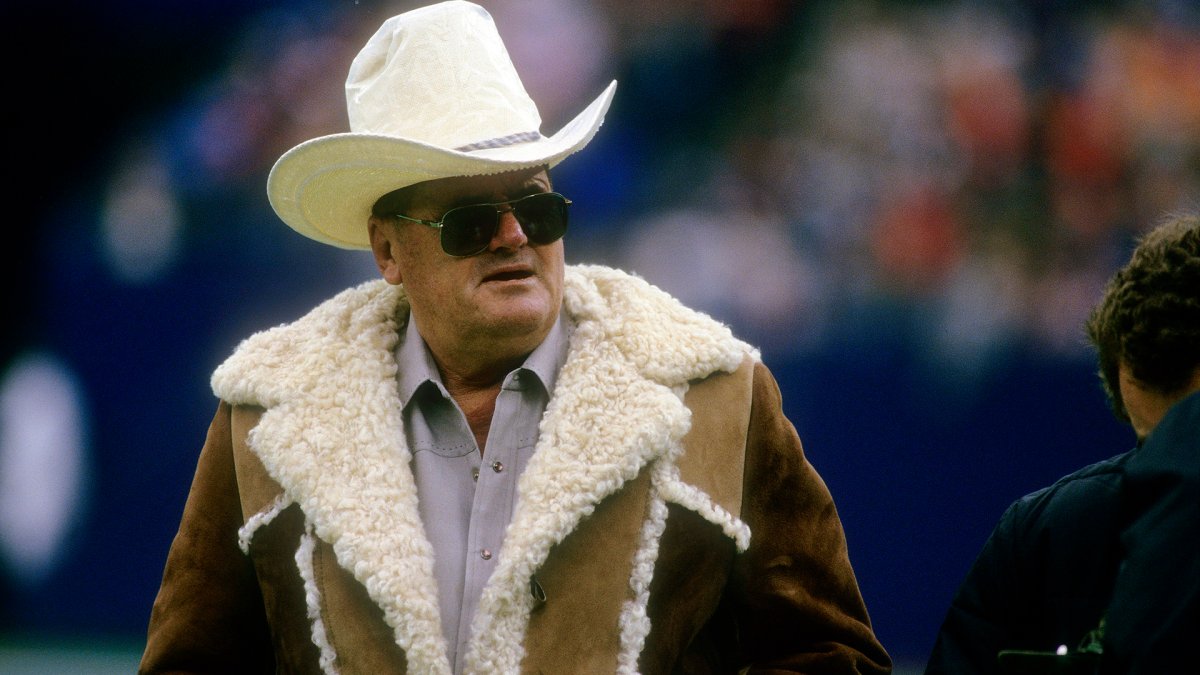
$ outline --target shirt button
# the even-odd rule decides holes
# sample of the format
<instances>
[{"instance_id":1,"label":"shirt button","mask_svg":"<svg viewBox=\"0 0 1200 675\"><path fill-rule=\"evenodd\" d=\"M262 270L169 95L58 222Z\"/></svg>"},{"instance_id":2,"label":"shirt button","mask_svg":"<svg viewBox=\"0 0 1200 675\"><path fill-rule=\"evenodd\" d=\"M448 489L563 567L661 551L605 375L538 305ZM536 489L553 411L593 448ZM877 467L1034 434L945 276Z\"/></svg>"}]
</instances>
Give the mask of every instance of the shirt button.
<instances>
[{"instance_id":1,"label":"shirt button","mask_svg":"<svg viewBox=\"0 0 1200 675\"><path fill-rule=\"evenodd\" d=\"M494 461L491 466L494 472L499 473L503 471L504 467L503 463L499 461Z\"/></svg>"},{"instance_id":2,"label":"shirt button","mask_svg":"<svg viewBox=\"0 0 1200 675\"><path fill-rule=\"evenodd\" d=\"M472 477L473 481L477 482L479 477L479 470L477 469L473 469L472 472Z\"/></svg>"},{"instance_id":3,"label":"shirt button","mask_svg":"<svg viewBox=\"0 0 1200 675\"><path fill-rule=\"evenodd\" d=\"M492 554L490 550L486 549L482 549L480 552L480 555L483 560L489 560L492 558Z\"/></svg>"}]
</instances>

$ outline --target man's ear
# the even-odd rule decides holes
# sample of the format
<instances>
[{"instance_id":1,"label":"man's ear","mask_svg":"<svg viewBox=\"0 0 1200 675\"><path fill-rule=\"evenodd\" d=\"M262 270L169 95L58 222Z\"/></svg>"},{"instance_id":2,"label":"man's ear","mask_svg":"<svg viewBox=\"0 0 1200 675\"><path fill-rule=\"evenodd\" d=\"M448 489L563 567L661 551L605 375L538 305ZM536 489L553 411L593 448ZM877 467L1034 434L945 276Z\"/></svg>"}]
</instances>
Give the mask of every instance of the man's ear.
<instances>
[{"instance_id":1,"label":"man's ear","mask_svg":"<svg viewBox=\"0 0 1200 675\"><path fill-rule=\"evenodd\" d=\"M397 256L399 244L396 240L396 233L392 225L381 218L376 216L370 216L368 223L369 234L371 249L375 260L382 277L390 284L397 285L402 284L402 274L397 260Z\"/></svg>"}]
</instances>

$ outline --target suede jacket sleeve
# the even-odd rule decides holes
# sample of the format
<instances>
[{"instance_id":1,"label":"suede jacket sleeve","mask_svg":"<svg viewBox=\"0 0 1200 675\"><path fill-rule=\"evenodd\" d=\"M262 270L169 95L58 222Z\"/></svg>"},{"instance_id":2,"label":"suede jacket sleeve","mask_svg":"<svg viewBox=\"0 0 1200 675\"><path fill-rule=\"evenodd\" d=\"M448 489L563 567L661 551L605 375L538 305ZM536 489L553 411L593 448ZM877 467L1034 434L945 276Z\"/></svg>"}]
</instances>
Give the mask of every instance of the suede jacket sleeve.
<instances>
[{"instance_id":1,"label":"suede jacket sleeve","mask_svg":"<svg viewBox=\"0 0 1200 675\"><path fill-rule=\"evenodd\" d=\"M737 590L738 630L742 651L753 673L788 672L815 673L890 673L891 659L876 638L849 559L847 543L832 496L820 476L806 458L796 431L782 411L779 387L766 367L757 363L748 438L742 516L754 533L748 550L737 558L730 584Z\"/></svg>"},{"instance_id":2,"label":"suede jacket sleeve","mask_svg":"<svg viewBox=\"0 0 1200 675\"><path fill-rule=\"evenodd\" d=\"M139 673L267 673L275 671L274 657L261 594L252 562L239 548L236 535L243 519L231 445L231 407L222 401L210 425L178 531L169 552L159 591L151 611L150 627Z\"/></svg>"}]
</instances>

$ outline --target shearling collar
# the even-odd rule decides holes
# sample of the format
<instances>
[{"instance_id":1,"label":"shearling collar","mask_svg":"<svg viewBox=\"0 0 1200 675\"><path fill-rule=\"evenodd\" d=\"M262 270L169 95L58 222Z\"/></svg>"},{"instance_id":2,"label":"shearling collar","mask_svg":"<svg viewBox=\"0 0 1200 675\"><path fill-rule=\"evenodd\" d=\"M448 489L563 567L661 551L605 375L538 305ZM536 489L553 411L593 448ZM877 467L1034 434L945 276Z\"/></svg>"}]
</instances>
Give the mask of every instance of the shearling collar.
<instances>
[{"instance_id":1,"label":"shearling collar","mask_svg":"<svg viewBox=\"0 0 1200 675\"><path fill-rule=\"evenodd\" d=\"M432 552L418 514L416 490L402 428L394 355L399 327L407 321L408 303L402 288L371 280L338 294L297 321L249 336L211 377L215 395L234 404L258 405L267 408L248 443L291 501L298 502L317 535L332 546L341 565L355 575L382 609L414 672L449 672L432 572ZM649 461L674 455L690 425L690 413L681 401L689 381L720 371L732 372L754 348L734 338L727 327L685 306L636 276L600 266L570 266L565 276L564 307L576 325L554 395L547 409L535 454L518 483L519 499L496 569L483 593L475 621L473 652L517 649L530 611L527 582L548 554L599 501L636 476ZM504 660L519 663L519 652Z\"/></svg>"}]
</instances>

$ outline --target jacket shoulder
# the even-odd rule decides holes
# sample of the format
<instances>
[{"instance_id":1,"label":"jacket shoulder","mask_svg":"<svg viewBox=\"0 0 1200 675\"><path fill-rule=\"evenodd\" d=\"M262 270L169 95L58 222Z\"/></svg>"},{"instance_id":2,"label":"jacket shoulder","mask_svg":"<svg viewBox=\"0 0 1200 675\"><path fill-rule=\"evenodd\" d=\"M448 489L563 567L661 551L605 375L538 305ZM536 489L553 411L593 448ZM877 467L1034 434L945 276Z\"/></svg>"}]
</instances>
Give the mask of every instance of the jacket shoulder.
<instances>
[{"instance_id":1,"label":"jacket shoulder","mask_svg":"<svg viewBox=\"0 0 1200 675\"><path fill-rule=\"evenodd\" d=\"M345 290L322 303L297 320L261 331L244 339L224 362L216 368L211 378L212 390L217 397L230 403L271 407L297 392L304 391L323 378L333 376L344 370L345 363L368 364L379 362L382 355L387 355L398 341L398 325L407 319L408 303L402 289L380 280L373 280Z\"/></svg>"},{"instance_id":2,"label":"jacket shoulder","mask_svg":"<svg viewBox=\"0 0 1200 675\"><path fill-rule=\"evenodd\" d=\"M1028 494L1015 501L1010 507L1011 517L1024 519L1053 517L1058 514L1081 514L1112 502L1118 498L1122 479L1122 469L1132 455L1132 450L1086 466L1060 478L1053 483Z\"/></svg>"},{"instance_id":3,"label":"jacket shoulder","mask_svg":"<svg viewBox=\"0 0 1200 675\"><path fill-rule=\"evenodd\" d=\"M684 452L677 462L681 480L704 491L719 505L735 517L740 515L743 488L746 442L750 420L756 362L747 356L733 372L717 372L691 384L685 397L685 403L691 412L692 426L683 440Z\"/></svg>"},{"instance_id":4,"label":"jacket shoulder","mask_svg":"<svg viewBox=\"0 0 1200 675\"><path fill-rule=\"evenodd\" d=\"M576 265L567 267L564 284L564 307L577 328L576 332L587 336L587 342L612 350L644 377L669 386L681 386L717 372L734 372L747 356L757 361L761 356L756 348L734 336L730 327L701 311L688 307L665 291L634 274L600 265Z\"/></svg>"}]
</instances>

